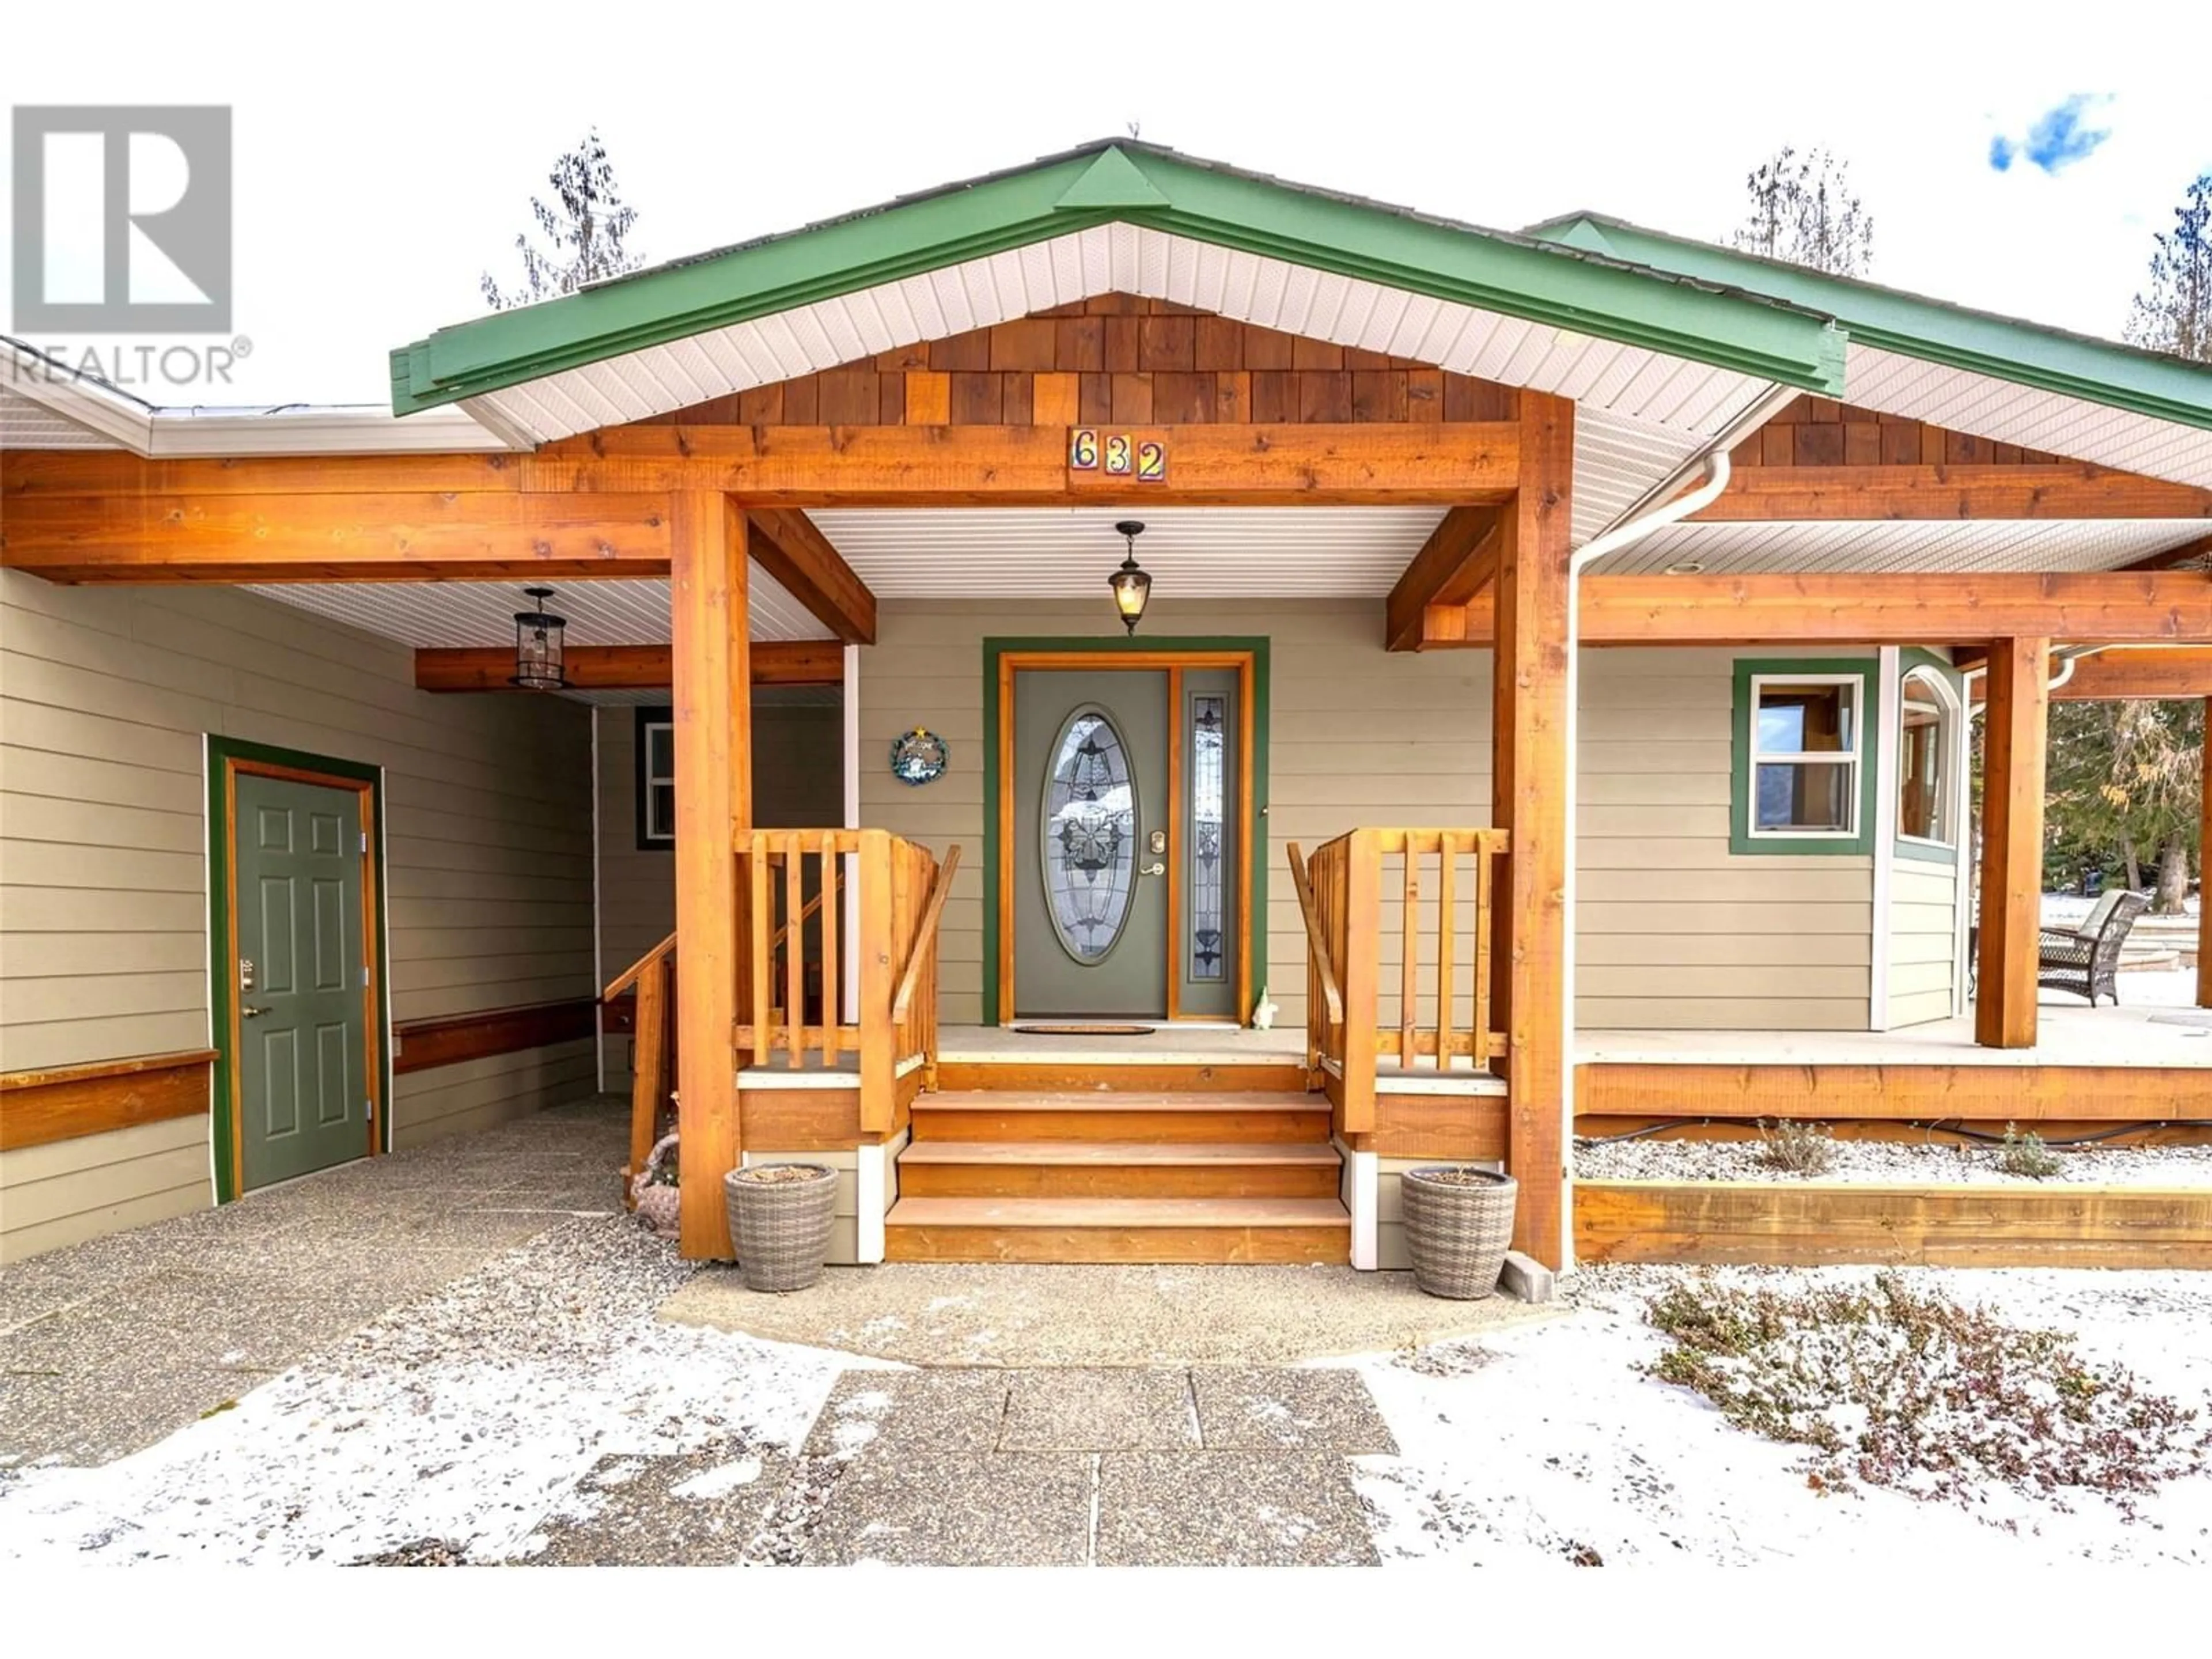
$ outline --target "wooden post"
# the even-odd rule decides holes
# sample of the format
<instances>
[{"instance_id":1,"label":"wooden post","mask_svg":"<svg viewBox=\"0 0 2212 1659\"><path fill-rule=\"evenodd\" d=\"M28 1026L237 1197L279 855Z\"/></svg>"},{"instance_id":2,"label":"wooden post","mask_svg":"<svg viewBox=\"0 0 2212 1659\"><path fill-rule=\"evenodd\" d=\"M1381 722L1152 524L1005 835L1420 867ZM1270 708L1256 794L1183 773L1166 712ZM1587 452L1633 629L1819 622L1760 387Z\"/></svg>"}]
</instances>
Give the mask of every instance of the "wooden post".
<instances>
[{"instance_id":1,"label":"wooden post","mask_svg":"<svg viewBox=\"0 0 2212 1659\"><path fill-rule=\"evenodd\" d=\"M2037 1039L2037 1000L2051 642L2047 637L1994 640L1990 647L1985 717L1976 1040L1980 1046L2004 1048L2033 1048Z\"/></svg>"},{"instance_id":2,"label":"wooden post","mask_svg":"<svg viewBox=\"0 0 2212 1659\"><path fill-rule=\"evenodd\" d=\"M891 1012L901 966L895 959L893 846L888 831L864 830L859 833L859 993L860 1124L864 1132L888 1133L895 1114L896 1052Z\"/></svg>"},{"instance_id":3,"label":"wooden post","mask_svg":"<svg viewBox=\"0 0 2212 1659\"><path fill-rule=\"evenodd\" d=\"M2199 932L2197 952L2197 1005L2212 1009L2212 697L2206 698L2203 769L2201 774L2201 828L2198 861L2199 878Z\"/></svg>"},{"instance_id":4,"label":"wooden post","mask_svg":"<svg viewBox=\"0 0 2212 1659\"><path fill-rule=\"evenodd\" d=\"M667 958L664 956L653 960L638 981L634 1005L632 1120L630 1173L633 1182L642 1173L658 1135L659 1111L664 1096L667 1059ZM635 1200L625 1194L630 1208L635 1208Z\"/></svg>"},{"instance_id":5,"label":"wooden post","mask_svg":"<svg viewBox=\"0 0 2212 1659\"><path fill-rule=\"evenodd\" d=\"M1565 932L1567 740L1567 617L1574 415L1571 401L1523 390L1520 394L1519 482L1515 504L1501 525L1493 663L1492 823L1511 833L1504 879L1495 896L1492 958L1493 1019L1509 1036L1504 1066L1509 1091L1508 1169L1520 1184L1514 1246L1554 1269L1566 1264L1568 1227L1564 1146L1571 1073L1566 1027Z\"/></svg>"},{"instance_id":6,"label":"wooden post","mask_svg":"<svg viewBox=\"0 0 2212 1659\"><path fill-rule=\"evenodd\" d=\"M1343 1047L1341 1059L1344 1133L1370 1133L1374 1129L1380 974L1381 851L1378 833L1371 828L1352 831L1346 842L1344 945L1340 964L1343 1010Z\"/></svg>"},{"instance_id":7,"label":"wooden post","mask_svg":"<svg viewBox=\"0 0 2212 1659\"><path fill-rule=\"evenodd\" d=\"M677 1048L681 1169L680 1253L689 1260L732 1257L720 1181L738 1163L740 1141L732 1036L737 1006L738 911L734 836L750 827L751 804L747 529L744 516L720 492L680 492L672 496L672 671L677 807L675 864L678 947Z\"/></svg>"}]
</instances>

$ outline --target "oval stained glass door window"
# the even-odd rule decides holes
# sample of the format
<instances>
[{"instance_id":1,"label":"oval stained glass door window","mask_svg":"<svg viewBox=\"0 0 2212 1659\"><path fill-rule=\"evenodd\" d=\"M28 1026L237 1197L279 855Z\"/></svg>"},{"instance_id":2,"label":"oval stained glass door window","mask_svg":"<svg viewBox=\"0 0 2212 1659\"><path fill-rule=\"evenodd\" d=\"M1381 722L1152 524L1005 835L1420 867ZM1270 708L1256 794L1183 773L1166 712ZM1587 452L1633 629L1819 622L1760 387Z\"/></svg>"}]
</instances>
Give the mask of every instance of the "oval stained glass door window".
<instances>
[{"instance_id":1,"label":"oval stained glass door window","mask_svg":"<svg viewBox=\"0 0 2212 1659\"><path fill-rule=\"evenodd\" d=\"M1061 945L1078 964L1094 965L1104 960L1120 938L1130 914L1138 848L1137 805L1133 776L1122 737L1105 711L1091 704L1072 713L1054 743L1041 805L1042 873L1047 911Z\"/></svg>"}]
</instances>

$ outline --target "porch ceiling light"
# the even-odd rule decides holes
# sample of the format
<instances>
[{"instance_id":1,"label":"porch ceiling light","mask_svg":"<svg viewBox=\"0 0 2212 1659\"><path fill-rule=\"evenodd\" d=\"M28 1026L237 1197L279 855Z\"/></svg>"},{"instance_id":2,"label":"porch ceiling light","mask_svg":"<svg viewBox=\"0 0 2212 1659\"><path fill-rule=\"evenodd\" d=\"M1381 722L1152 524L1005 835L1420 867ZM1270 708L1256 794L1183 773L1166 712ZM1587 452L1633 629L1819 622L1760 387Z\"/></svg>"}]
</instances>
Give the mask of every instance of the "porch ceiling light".
<instances>
[{"instance_id":1,"label":"porch ceiling light","mask_svg":"<svg viewBox=\"0 0 2212 1659\"><path fill-rule=\"evenodd\" d=\"M1133 636L1147 605L1152 577L1139 568L1133 556L1134 539L1146 528L1142 521L1127 520L1115 523L1115 530L1125 538L1126 550L1124 561L1109 580L1115 606L1128 634Z\"/></svg>"},{"instance_id":2,"label":"porch ceiling light","mask_svg":"<svg viewBox=\"0 0 2212 1659\"><path fill-rule=\"evenodd\" d=\"M569 686L564 674L564 633L567 618L548 612L544 604L554 597L554 590L547 587L525 588L526 597L533 602L532 608L514 614L516 631L515 672L509 683L520 688L541 691L560 690Z\"/></svg>"}]
</instances>

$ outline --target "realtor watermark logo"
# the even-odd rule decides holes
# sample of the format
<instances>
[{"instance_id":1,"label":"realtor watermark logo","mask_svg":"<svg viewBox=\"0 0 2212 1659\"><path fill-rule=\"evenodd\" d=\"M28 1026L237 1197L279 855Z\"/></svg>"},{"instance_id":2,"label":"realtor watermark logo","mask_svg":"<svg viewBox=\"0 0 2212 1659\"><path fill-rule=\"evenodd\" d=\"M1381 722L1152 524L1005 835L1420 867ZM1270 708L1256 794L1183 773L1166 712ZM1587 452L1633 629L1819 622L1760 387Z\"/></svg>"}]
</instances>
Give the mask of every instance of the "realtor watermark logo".
<instances>
[{"instance_id":1,"label":"realtor watermark logo","mask_svg":"<svg viewBox=\"0 0 2212 1659\"><path fill-rule=\"evenodd\" d=\"M232 324L232 111L211 106L18 107L14 112L15 323L19 331L160 334L228 332Z\"/></svg>"},{"instance_id":2,"label":"realtor watermark logo","mask_svg":"<svg viewBox=\"0 0 2212 1659\"><path fill-rule=\"evenodd\" d=\"M74 374L88 374L123 387L228 383L232 365L252 349L243 337L210 346L148 341L143 337L229 333L233 310L233 113L228 106L16 106L12 128L14 331ZM138 342L85 342L84 337L141 336Z\"/></svg>"}]
</instances>

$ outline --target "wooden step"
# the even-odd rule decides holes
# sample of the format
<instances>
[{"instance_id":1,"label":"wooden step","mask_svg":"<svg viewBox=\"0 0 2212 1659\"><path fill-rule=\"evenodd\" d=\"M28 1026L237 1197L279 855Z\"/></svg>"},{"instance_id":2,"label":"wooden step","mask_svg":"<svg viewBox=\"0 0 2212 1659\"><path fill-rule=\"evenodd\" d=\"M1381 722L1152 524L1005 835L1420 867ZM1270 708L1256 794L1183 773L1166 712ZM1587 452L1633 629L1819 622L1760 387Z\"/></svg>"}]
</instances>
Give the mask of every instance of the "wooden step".
<instances>
[{"instance_id":1,"label":"wooden step","mask_svg":"<svg viewBox=\"0 0 2212 1659\"><path fill-rule=\"evenodd\" d=\"M916 1097L912 1109L914 1140L1004 1141L1064 1140L1234 1144L1328 1141L1330 1131L1330 1109L1323 1096L1286 1092L1206 1093L1203 1092L1026 1093L969 1091L931 1092Z\"/></svg>"},{"instance_id":2,"label":"wooden step","mask_svg":"<svg viewBox=\"0 0 2212 1659\"><path fill-rule=\"evenodd\" d=\"M1229 1198L1200 1199L902 1197L886 1215L886 1257L896 1261L1073 1262L1346 1262L1350 1257L1350 1218L1335 1199Z\"/></svg>"},{"instance_id":3,"label":"wooden step","mask_svg":"<svg viewBox=\"0 0 2212 1659\"><path fill-rule=\"evenodd\" d=\"M939 1060L939 1078L947 1090L1017 1092L1077 1091L1088 1092L1285 1091L1303 1089L1307 1072L1302 1058L1279 1057L1235 1061L1176 1061L1170 1059L1121 1061L1109 1065L1042 1059Z\"/></svg>"},{"instance_id":4,"label":"wooden step","mask_svg":"<svg viewBox=\"0 0 2212 1659\"><path fill-rule=\"evenodd\" d=\"M1333 1146L1309 1141L1241 1144L1053 1140L974 1142L926 1140L910 1144L898 1158L898 1191L902 1197L1277 1198L1332 1199L1339 1192L1341 1161Z\"/></svg>"}]
</instances>

